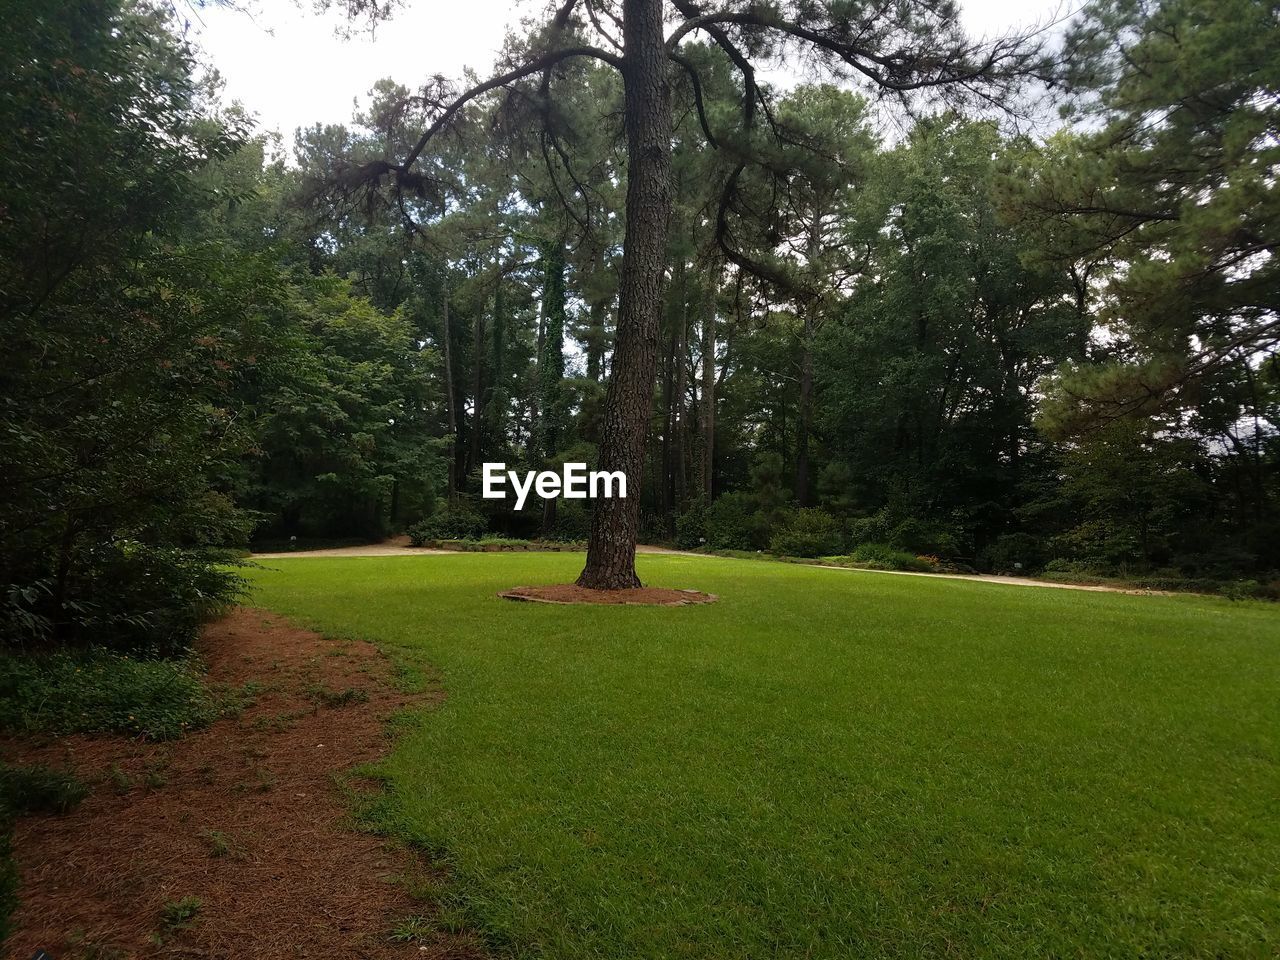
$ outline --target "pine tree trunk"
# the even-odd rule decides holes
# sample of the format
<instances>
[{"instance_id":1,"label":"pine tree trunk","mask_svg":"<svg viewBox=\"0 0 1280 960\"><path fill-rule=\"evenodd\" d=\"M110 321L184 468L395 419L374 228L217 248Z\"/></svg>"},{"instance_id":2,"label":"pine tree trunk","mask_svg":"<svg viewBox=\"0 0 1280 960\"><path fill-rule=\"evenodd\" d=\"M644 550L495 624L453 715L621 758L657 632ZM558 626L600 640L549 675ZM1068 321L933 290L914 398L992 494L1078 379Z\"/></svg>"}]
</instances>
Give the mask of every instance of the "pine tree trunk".
<instances>
[{"instance_id":1,"label":"pine tree trunk","mask_svg":"<svg viewBox=\"0 0 1280 960\"><path fill-rule=\"evenodd\" d=\"M447 279L442 282L441 293L442 339L442 357L444 372L448 436L448 475L447 488L448 496L452 498L457 489L457 422L456 401L453 379L453 369L451 351L451 331L450 326Z\"/></svg>"},{"instance_id":2,"label":"pine tree trunk","mask_svg":"<svg viewBox=\"0 0 1280 960\"><path fill-rule=\"evenodd\" d=\"M716 300L713 292L702 322L702 413L703 435L702 458L702 493L709 504L713 495L713 471L714 465L716 372L715 367L716 338L715 334Z\"/></svg>"},{"instance_id":3,"label":"pine tree trunk","mask_svg":"<svg viewBox=\"0 0 1280 960\"><path fill-rule=\"evenodd\" d=\"M671 516L673 505L674 483L673 450L673 433L675 418L673 401L674 393L675 366L677 358L678 338L675 316L678 307L673 303L668 303L669 330L664 361L662 365L662 406L664 417L661 433L661 467L657 481L662 512L668 523L673 524ZM668 297L675 292L668 289ZM674 533L673 525L669 532Z\"/></svg>"},{"instance_id":4,"label":"pine tree trunk","mask_svg":"<svg viewBox=\"0 0 1280 960\"><path fill-rule=\"evenodd\" d=\"M635 563L645 439L651 408L663 294L664 260L672 201L671 172L671 123L667 77L668 65L664 49L662 0L624 0L624 103L628 148L628 179L623 263L620 284L620 305L612 367L607 390L600 446L600 468L623 471L627 478L627 498L603 498L595 502L586 565L577 582L586 588L621 589L640 586Z\"/></svg>"},{"instance_id":5,"label":"pine tree trunk","mask_svg":"<svg viewBox=\"0 0 1280 960\"><path fill-rule=\"evenodd\" d=\"M590 306L590 324L588 330L588 338L586 352L587 378L595 382L600 382L602 363L604 349L605 325L605 318L609 303L604 300L594 300Z\"/></svg>"},{"instance_id":6,"label":"pine tree trunk","mask_svg":"<svg viewBox=\"0 0 1280 960\"><path fill-rule=\"evenodd\" d=\"M815 301L805 305L800 377L800 391L797 432L796 477L796 496L799 507L809 506L810 473L809 444L812 416L813 376L813 346Z\"/></svg>"},{"instance_id":7,"label":"pine tree trunk","mask_svg":"<svg viewBox=\"0 0 1280 960\"><path fill-rule=\"evenodd\" d=\"M680 288L680 298L676 313L677 326L674 355L675 364L671 433L674 446L674 503L677 509L683 509L686 497L686 484L687 472L685 450L685 396L687 388L687 369L688 341L687 337L689 305L687 273L683 260L679 266Z\"/></svg>"},{"instance_id":8,"label":"pine tree trunk","mask_svg":"<svg viewBox=\"0 0 1280 960\"><path fill-rule=\"evenodd\" d=\"M803 306L803 326L797 437L796 476L796 496L799 507L809 506L810 474L809 449L812 420L813 392L813 348L819 302L817 296L812 296ZM806 256L812 270L821 251L821 215L822 204L818 204L817 210L813 215L808 232Z\"/></svg>"},{"instance_id":9,"label":"pine tree trunk","mask_svg":"<svg viewBox=\"0 0 1280 960\"><path fill-rule=\"evenodd\" d=\"M473 362L474 366L472 384L473 408L471 420L466 465L464 476L471 476L474 470L478 470L482 451L482 441L484 417L482 363L484 336L484 310L477 311L473 329Z\"/></svg>"}]
</instances>

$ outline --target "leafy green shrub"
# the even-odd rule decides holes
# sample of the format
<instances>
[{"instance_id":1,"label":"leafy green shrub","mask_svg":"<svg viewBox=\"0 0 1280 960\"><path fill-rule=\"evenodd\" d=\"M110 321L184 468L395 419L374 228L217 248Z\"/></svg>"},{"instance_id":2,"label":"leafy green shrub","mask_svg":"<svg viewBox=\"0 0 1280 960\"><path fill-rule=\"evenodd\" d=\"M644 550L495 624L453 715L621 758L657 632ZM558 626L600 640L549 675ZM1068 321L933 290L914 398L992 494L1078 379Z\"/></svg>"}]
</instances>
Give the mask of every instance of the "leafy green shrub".
<instances>
[{"instance_id":1,"label":"leafy green shrub","mask_svg":"<svg viewBox=\"0 0 1280 960\"><path fill-rule=\"evenodd\" d=\"M962 531L936 520L924 518L907 513L902 505L884 508L869 516L849 520L847 528L850 542L856 545L864 543L881 544L916 555L922 554L946 556L956 556L961 554Z\"/></svg>"},{"instance_id":2,"label":"leafy green shrub","mask_svg":"<svg viewBox=\"0 0 1280 960\"><path fill-rule=\"evenodd\" d=\"M71 578L63 585L63 596L60 604L51 578L0 588L0 635L10 640L40 643L50 639L53 622L60 622L69 640L153 657L184 655L195 642L201 625L216 616L243 595L244 579L231 567L232 558L224 551L200 551L149 545L131 539L93 545L80 553Z\"/></svg>"},{"instance_id":3,"label":"leafy green shrub","mask_svg":"<svg viewBox=\"0 0 1280 960\"><path fill-rule=\"evenodd\" d=\"M773 553L785 556L806 557L830 556L839 553L842 547L842 538L839 523L823 510L816 508L800 508L790 512L770 539L770 549Z\"/></svg>"},{"instance_id":4,"label":"leafy green shrub","mask_svg":"<svg viewBox=\"0 0 1280 960\"><path fill-rule=\"evenodd\" d=\"M701 497L690 503L676 519L675 530L675 544L678 548L688 550L696 549L707 544L707 510L705 502Z\"/></svg>"},{"instance_id":5,"label":"leafy green shrub","mask_svg":"<svg viewBox=\"0 0 1280 960\"><path fill-rule=\"evenodd\" d=\"M32 656L0 655L0 729L20 733L43 731L58 734L77 732L114 732L160 740L178 737L187 730L205 725L218 715L220 706L191 662L179 660L140 660L99 649Z\"/></svg>"},{"instance_id":6,"label":"leafy green shrub","mask_svg":"<svg viewBox=\"0 0 1280 960\"><path fill-rule=\"evenodd\" d=\"M421 546L431 541L444 540L476 540L483 536L487 529L487 522L484 516L460 501L448 505L431 516L410 528L407 533L413 546Z\"/></svg>"},{"instance_id":7,"label":"leafy green shrub","mask_svg":"<svg viewBox=\"0 0 1280 960\"><path fill-rule=\"evenodd\" d=\"M851 556L854 561L879 569L921 572L930 572L937 569L937 562L929 557L917 555L907 551L899 550L886 544L864 543L855 548Z\"/></svg>"},{"instance_id":8,"label":"leafy green shrub","mask_svg":"<svg viewBox=\"0 0 1280 960\"><path fill-rule=\"evenodd\" d=\"M38 765L22 767L8 764L0 764L0 812L16 816L37 813L65 814L81 802L88 793L88 788L73 773Z\"/></svg>"},{"instance_id":9,"label":"leafy green shrub","mask_svg":"<svg viewBox=\"0 0 1280 960\"><path fill-rule=\"evenodd\" d=\"M882 510L868 516L856 518L850 521L847 526L847 532L851 543L855 545L866 543L873 544L888 544L895 524L891 522L887 511Z\"/></svg>"},{"instance_id":10,"label":"leafy green shrub","mask_svg":"<svg viewBox=\"0 0 1280 960\"><path fill-rule=\"evenodd\" d=\"M1000 536L982 552L982 566L997 572L1010 573L1037 570L1044 566L1044 545L1043 541L1028 534L1019 532Z\"/></svg>"},{"instance_id":11,"label":"leafy green shrub","mask_svg":"<svg viewBox=\"0 0 1280 960\"><path fill-rule=\"evenodd\" d=\"M0 809L17 817L31 813L67 813L88 795L88 787L73 773L38 764L23 768L7 763L0 763Z\"/></svg>"},{"instance_id":12,"label":"leafy green shrub","mask_svg":"<svg viewBox=\"0 0 1280 960\"><path fill-rule=\"evenodd\" d=\"M911 516L902 520L894 526L890 533L888 543L897 549L915 554L954 556L960 553L960 537L947 525L935 520Z\"/></svg>"},{"instance_id":13,"label":"leafy green shrub","mask_svg":"<svg viewBox=\"0 0 1280 960\"><path fill-rule=\"evenodd\" d=\"M768 528L763 514L757 510L755 498L743 492L732 492L721 496L713 502L706 512L707 545L713 549L722 550L753 550L762 548L768 541Z\"/></svg>"},{"instance_id":14,"label":"leafy green shrub","mask_svg":"<svg viewBox=\"0 0 1280 960\"><path fill-rule=\"evenodd\" d=\"M591 510L579 502L563 500L557 506L556 517L553 529L542 539L564 542L578 542L587 540L590 534Z\"/></svg>"}]
</instances>

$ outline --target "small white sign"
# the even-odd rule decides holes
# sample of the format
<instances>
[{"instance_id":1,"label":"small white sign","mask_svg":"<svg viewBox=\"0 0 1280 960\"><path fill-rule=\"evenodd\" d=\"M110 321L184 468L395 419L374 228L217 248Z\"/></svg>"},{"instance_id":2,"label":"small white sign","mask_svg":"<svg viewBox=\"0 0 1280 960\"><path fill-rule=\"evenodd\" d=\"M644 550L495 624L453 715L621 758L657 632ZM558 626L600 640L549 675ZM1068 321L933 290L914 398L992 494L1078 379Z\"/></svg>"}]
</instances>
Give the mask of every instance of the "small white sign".
<instances>
[{"instance_id":1,"label":"small white sign","mask_svg":"<svg viewBox=\"0 0 1280 960\"><path fill-rule=\"evenodd\" d=\"M482 496L486 499L505 499L507 495L505 487L508 482L516 498L514 510L522 510L531 489L542 499L561 498L569 499L606 498L627 498L626 474L621 471L588 471L585 463L564 463L560 474L553 471L527 471L523 478L515 471L506 471L506 463L484 463L483 468Z\"/></svg>"}]
</instances>

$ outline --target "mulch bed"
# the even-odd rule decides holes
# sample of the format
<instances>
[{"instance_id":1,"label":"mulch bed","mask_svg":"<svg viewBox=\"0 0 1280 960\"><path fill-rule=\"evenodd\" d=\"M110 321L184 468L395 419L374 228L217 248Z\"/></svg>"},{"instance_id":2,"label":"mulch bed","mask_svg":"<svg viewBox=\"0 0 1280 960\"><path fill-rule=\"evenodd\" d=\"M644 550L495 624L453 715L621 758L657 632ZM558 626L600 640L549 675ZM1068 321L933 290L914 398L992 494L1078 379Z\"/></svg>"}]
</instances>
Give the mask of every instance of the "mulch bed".
<instances>
[{"instance_id":1,"label":"mulch bed","mask_svg":"<svg viewBox=\"0 0 1280 960\"><path fill-rule=\"evenodd\" d=\"M267 612L242 608L206 630L202 647L213 683L262 685L253 702L241 713L172 743L156 744L113 737L11 738L0 740L0 754L6 761L72 767L93 789L91 795L69 815L24 817L16 825L14 849L21 871L20 902L6 954L26 958L42 947L56 960L69 957L364 958L475 958L482 955L475 937L441 933L413 943L393 943L388 935L398 920L431 914L432 906L410 896L406 882L431 875L434 868L411 851L355 829L338 779L355 764L376 760L389 748L387 718L403 708L441 695L406 695L391 686L389 663L368 643L326 639ZM198 914L185 930L166 929L161 919L164 905L190 896L200 899ZM344 698L321 697L354 689L363 693Z\"/></svg>"},{"instance_id":2,"label":"mulch bed","mask_svg":"<svg viewBox=\"0 0 1280 960\"><path fill-rule=\"evenodd\" d=\"M642 605L681 606L710 603L717 600L718 596L697 591L647 587L617 590L601 590L583 587L572 584L559 584L543 586L521 586L497 595L502 598L517 601L566 604Z\"/></svg>"}]
</instances>

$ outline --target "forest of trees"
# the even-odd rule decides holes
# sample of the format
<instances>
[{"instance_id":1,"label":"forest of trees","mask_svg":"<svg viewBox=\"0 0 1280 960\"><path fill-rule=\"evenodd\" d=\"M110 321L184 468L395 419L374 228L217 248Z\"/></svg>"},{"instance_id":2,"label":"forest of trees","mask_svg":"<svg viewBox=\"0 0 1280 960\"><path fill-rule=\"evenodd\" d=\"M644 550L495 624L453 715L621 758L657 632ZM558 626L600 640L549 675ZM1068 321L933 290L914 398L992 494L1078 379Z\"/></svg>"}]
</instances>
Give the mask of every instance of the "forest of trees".
<instances>
[{"instance_id":1,"label":"forest of trees","mask_svg":"<svg viewBox=\"0 0 1280 960\"><path fill-rule=\"evenodd\" d=\"M670 229L650 266L664 294L639 348L655 354L642 471L631 479L641 541L808 556L901 551L969 569L1265 582L1280 568L1277 213L1280 24L1271 5L1253 0L1095 0L1073 22L1055 55L1008 41L966 79L929 51L973 55L953 34L956 12L946 3L875 41L915 51L910 66L891 54L863 87L813 82L771 90L734 56L776 56L767 35L791 6L742 5L700 34L690 5L668 61ZM540 470L569 460L597 464L610 415L619 316L628 202L629 71L608 48L622 4L565 4L542 31L508 39L507 59L539 66L465 100L445 80L385 79L348 125L301 128L286 143L225 102L168 7L124 0L10 4L1 48L9 73L0 108L9 139L0 156L0 313L6 348L0 372L0 621L6 636L32 642L84 637L145 650L187 642L204 613L236 589L225 551L257 542L380 537L414 528L439 537L485 534L586 540L592 521L582 502L543 502L520 511L478 497L483 462ZM816 31L818 50L854 63L839 46L878 5L850 3L815 28L787 20L790 40ZM1050 134L1017 132L1013 91L1035 87L1062 110ZM602 43L601 56L538 58L550 36ZM938 95L906 96L907 78L938 70Z\"/></svg>"}]
</instances>

